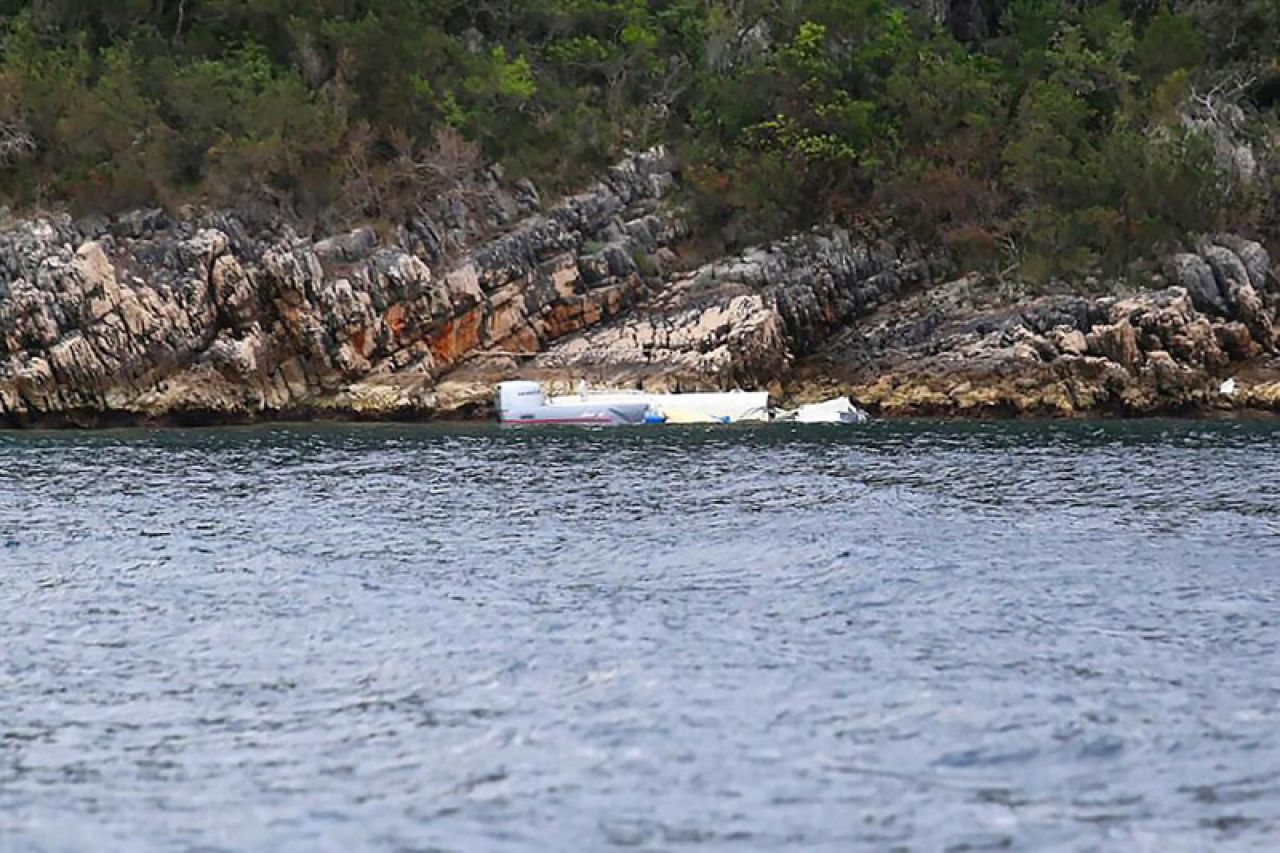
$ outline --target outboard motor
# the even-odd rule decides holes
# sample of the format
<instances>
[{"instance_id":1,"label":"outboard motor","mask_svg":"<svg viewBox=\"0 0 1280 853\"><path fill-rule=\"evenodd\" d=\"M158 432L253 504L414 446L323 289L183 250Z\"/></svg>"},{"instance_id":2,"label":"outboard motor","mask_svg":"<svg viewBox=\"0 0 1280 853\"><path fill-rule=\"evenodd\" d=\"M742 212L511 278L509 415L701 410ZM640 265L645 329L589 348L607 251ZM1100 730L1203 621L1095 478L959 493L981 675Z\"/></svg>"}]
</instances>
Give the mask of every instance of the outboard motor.
<instances>
[{"instance_id":1,"label":"outboard motor","mask_svg":"<svg viewBox=\"0 0 1280 853\"><path fill-rule=\"evenodd\" d=\"M517 420L533 415L545 402L545 396L539 383L531 381L510 381L497 384L496 405L499 420L504 422Z\"/></svg>"}]
</instances>

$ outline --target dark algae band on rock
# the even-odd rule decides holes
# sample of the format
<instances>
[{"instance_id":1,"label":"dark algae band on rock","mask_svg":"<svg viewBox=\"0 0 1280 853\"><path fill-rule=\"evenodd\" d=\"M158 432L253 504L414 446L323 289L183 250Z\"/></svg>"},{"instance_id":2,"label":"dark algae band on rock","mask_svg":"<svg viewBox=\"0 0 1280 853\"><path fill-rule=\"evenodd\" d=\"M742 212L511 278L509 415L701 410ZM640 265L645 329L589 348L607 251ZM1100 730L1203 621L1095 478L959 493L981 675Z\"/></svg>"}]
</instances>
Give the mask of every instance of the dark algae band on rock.
<instances>
[{"instance_id":1,"label":"dark algae band on rock","mask_svg":"<svg viewBox=\"0 0 1280 853\"><path fill-rule=\"evenodd\" d=\"M0 418L9 426L228 423L287 418L384 419L488 415L492 382L517 375L553 380L586 378L615 385L680 390L764 387L792 402L845 393L882 414L1036 415L1193 413L1221 408L1280 410L1276 276L1266 251L1254 242L1226 235L1201 238L1194 252L1171 256L1140 290L1103 283L1025 296L976 274L956 278L946 259L907 239L860 239L835 229L813 231L700 265L685 262L693 251L688 227L669 194L678 181L661 149L627 159L594 186L482 239L430 223L387 236L365 229L321 241L303 239L282 225L254 229L230 213L180 222L161 215L84 223L60 217L9 220L0 231ZM454 251L421 238L444 232ZM1233 395L1219 391L1228 376L1238 379Z\"/></svg>"}]
</instances>

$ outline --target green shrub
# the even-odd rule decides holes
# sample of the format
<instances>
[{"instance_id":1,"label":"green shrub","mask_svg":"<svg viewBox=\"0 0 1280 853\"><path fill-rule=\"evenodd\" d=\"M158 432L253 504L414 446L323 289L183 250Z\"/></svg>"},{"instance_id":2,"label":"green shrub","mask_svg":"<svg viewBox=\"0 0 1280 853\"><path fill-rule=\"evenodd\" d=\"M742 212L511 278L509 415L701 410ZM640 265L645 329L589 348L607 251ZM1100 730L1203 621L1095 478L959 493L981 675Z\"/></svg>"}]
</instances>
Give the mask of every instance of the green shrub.
<instances>
[{"instance_id":1,"label":"green shrub","mask_svg":"<svg viewBox=\"0 0 1280 853\"><path fill-rule=\"evenodd\" d=\"M999 25L984 42L964 43L892 0L739 0L528 0L483 4L446 0L188 0L182 1L0 0L0 201L7 204L65 203L82 210L111 211L135 205L195 202L243 206L332 225L362 218L391 222L412 215L456 184L478 161L495 159L553 192L576 187L623 152L666 141L680 155L691 211L732 240L757 239L818 222L893 223L951 247L969 263L1000 262L1001 247L1016 242L1026 265L1052 275L1070 268L1123 265L1132 255L1175 242L1190 231L1265 223L1280 215L1267 188L1239 187L1215 168L1213 145L1180 121L1193 95L1240 100L1255 140L1275 134L1278 98L1268 94L1280 31L1280 0L1146 2L1026 0L984 3Z\"/></svg>"}]
</instances>

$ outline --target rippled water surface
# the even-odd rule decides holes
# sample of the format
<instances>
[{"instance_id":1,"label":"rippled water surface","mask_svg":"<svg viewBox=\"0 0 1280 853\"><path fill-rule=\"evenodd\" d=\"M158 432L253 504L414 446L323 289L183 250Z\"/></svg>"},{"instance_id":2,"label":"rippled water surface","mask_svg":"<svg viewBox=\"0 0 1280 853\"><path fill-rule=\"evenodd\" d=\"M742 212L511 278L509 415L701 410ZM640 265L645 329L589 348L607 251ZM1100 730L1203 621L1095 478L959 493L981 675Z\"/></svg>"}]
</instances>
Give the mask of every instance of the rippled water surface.
<instances>
[{"instance_id":1,"label":"rippled water surface","mask_svg":"<svg viewBox=\"0 0 1280 853\"><path fill-rule=\"evenodd\" d=\"M1151 423L1095 424L878 424L868 427L568 432L426 427L361 427L0 435L0 849L600 849L608 847L774 849L1275 849L1280 843L1280 429L1273 423Z\"/></svg>"}]
</instances>

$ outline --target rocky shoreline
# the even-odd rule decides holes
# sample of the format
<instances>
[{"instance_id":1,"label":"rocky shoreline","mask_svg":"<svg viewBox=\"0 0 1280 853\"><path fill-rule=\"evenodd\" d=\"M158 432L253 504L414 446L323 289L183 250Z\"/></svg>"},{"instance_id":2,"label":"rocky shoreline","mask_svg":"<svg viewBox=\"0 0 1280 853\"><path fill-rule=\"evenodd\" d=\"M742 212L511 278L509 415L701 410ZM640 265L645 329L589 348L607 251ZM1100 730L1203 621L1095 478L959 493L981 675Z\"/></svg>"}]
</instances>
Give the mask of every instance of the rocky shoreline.
<instances>
[{"instance_id":1,"label":"rocky shoreline","mask_svg":"<svg viewBox=\"0 0 1280 853\"><path fill-rule=\"evenodd\" d=\"M82 223L60 216L0 220L0 424L9 427L225 424L287 419L408 419L488 417L492 382L511 376L665 389L764 387L788 404L845 393L880 415L1041 416L1200 414L1227 411L1280 411L1280 284L1262 245L1229 235L1206 236L1189 252L1168 257L1140 290L1096 281L1034 293L955 271L947 259L907 240L863 240L838 231L798 235L709 263L692 264L689 227L671 198L677 180L661 150L631 157L584 192L544 208L532 186L492 187L477 210L447 209L384 234L368 228L320 240L305 239L283 225L252 226L227 213L175 219L157 211ZM1234 394L1220 392L1226 378L1237 380Z\"/></svg>"},{"instance_id":2,"label":"rocky shoreline","mask_svg":"<svg viewBox=\"0 0 1280 853\"><path fill-rule=\"evenodd\" d=\"M1269 260L1259 245L1227 236L1206 240L1196 253L1171 257L1150 289L1117 295L1091 296L1063 293L1013 301L998 287L973 275L911 295L844 332L799 372L818 388L838 386L881 415L926 415L1068 417L1091 414L1123 416L1202 415L1223 412L1280 412L1280 360L1277 356L1276 294Z\"/></svg>"}]
</instances>

